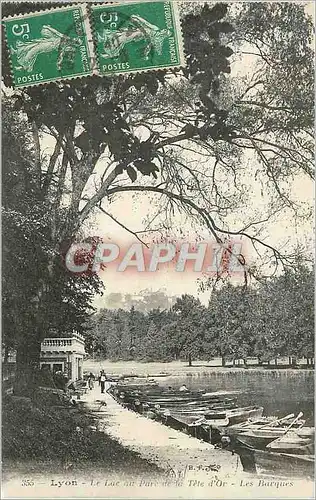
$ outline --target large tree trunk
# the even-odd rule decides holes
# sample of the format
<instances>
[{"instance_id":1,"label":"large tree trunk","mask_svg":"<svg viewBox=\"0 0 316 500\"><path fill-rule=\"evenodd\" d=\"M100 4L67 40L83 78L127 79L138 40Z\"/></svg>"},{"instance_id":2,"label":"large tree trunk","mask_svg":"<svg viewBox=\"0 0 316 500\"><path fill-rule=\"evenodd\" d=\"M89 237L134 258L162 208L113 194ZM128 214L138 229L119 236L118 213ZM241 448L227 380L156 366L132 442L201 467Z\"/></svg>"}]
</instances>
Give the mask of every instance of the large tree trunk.
<instances>
[{"instance_id":1,"label":"large tree trunk","mask_svg":"<svg viewBox=\"0 0 316 500\"><path fill-rule=\"evenodd\" d=\"M22 338L17 348L16 365L16 370L14 386L14 394L22 396L32 396L38 384L39 380L40 355L41 347L41 343L34 331L32 336L26 336Z\"/></svg>"},{"instance_id":2,"label":"large tree trunk","mask_svg":"<svg viewBox=\"0 0 316 500\"><path fill-rule=\"evenodd\" d=\"M16 366L16 371L14 387L14 394L22 396L25 395L32 396L40 380L40 374L39 370L40 366L41 343L44 337L43 332L47 332L47 327L45 315L45 311L47 306L47 297L45 298L48 288L43 281L39 285L38 292L29 306L29 314L24 323L20 333L17 347Z\"/></svg>"}]
</instances>

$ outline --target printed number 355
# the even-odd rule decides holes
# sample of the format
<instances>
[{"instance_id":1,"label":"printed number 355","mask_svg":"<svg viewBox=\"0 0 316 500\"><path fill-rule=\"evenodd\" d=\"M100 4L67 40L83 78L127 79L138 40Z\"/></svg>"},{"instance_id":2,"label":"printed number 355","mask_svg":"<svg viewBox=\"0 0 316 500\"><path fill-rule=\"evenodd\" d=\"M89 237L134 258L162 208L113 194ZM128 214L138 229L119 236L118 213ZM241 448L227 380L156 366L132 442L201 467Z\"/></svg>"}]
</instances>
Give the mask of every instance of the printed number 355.
<instances>
[{"instance_id":1,"label":"printed number 355","mask_svg":"<svg viewBox=\"0 0 316 500\"><path fill-rule=\"evenodd\" d=\"M20 37L20 36L25 40L29 39L29 35L30 31L29 24L26 23L21 25L17 24L13 25L12 30L13 35Z\"/></svg>"},{"instance_id":2,"label":"printed number 355","mask_svg":"<svg viewBox=\"0 0 316 500\"><path fill-rule=\"evenodd\" d=\"M34 481L31 479L22 479L22 486L34 486Z\"/></svg>"}]
</instances>

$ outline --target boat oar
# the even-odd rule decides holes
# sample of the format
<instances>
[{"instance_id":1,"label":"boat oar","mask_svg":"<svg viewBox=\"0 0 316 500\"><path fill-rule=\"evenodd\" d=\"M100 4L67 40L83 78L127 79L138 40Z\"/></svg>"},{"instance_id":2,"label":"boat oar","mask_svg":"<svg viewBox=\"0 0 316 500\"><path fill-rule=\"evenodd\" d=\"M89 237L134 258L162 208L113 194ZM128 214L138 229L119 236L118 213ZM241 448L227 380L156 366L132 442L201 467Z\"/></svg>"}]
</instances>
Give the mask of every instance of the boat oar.
<instances>
[{"instance_id":1,"label":"boat oar","mask_svg":"<svg viewBox=\"0 0 316 500\"><path fill-rule=\"evenodd\" d=\"M279 424L281 422L285 420L289 420L287 419L292 418L295 416L294 413L292 413L280 419L274 420L276 421L271 421L265 424L261 427L258 428L261 429L262 429L266 427L273 426L277 423Z\"/></svg>"},{"instance_id":2,"label":"boat oar","mask_svg":"<svg viewBox=\"0 0 316 500\"><path fill-rule=\"evenodd\" d=\"M286 430L283 435L285 435L291 428L294 424L295 423L303 416L303 412L299 412L299 413L295 419L294 419Z\"/></svg>"}]
</instances>

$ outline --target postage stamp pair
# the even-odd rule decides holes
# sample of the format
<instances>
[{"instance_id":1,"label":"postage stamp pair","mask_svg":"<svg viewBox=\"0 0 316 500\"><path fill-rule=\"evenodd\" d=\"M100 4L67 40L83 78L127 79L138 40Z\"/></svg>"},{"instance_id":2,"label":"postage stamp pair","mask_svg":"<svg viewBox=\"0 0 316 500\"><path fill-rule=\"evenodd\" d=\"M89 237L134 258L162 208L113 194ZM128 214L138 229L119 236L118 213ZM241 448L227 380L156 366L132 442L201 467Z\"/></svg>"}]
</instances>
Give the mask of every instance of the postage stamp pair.
<instances>
[{"instance_id":1,"label":"postage stamp pair","mask_svg":"<svg viewBox=\"0 0 316 500\"><path fill-rule=\"evenodd\" d=\"M181 29L176 1L165 1L95 5L80 4L14 16L3 20L6 33L6 41L10 56L12 79L15 87L22 87L56 81L93 75L106 76L118 74L179 67L184 66L184 56Z\"/></svg>"}]
</instances>

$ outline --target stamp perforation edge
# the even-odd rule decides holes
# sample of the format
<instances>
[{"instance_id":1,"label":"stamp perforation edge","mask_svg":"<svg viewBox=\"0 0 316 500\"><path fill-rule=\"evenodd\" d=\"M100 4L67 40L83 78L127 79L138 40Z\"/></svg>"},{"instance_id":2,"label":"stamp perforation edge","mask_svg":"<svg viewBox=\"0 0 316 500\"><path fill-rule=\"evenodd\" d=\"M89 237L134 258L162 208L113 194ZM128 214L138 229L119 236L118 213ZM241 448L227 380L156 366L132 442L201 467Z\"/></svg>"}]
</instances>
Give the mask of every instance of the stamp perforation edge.
<instances>
[{"instance_id":1,"label":"stamp perforation edge","mask_svg":"<svg viewBox=\"0 0 316 500\"><path fill-rule=\"evenodd\" d=\"M119 2L111 2L99 3L93 2L89 3L88 9L90 13L91 28L93 33L93 38L95 45L95 55L98 66L98 75L103 78L110 77L117 75L123 75L147 73L168 70L184 68L186 65L186 58L184 48L182 25L180 18L178 6L179 0L131 0ZM93 8L95 7L100 9L106 5L110 7L117 5L122 6L138 4L152 3L157 1L161 3L170 3L171 7L172 15L175 24L174 29L178 43L179 64L169 65L167 66L163 64L159 66L144 68L140 68L124 71L116 71L105 75L101 72L100 67L101 64L96 44L96 40L95 25L92 14Z\"/></svg>"},{"instance_id":2,"label":"stamp perforation edge","mask_svg":"<svg viewBox=\"0 0 316 500\"><path fill-rule=\"evenodd\" d=\"M21 18L22 19L28 17L41 15L49 12L53 12L69 10L78 7L87 6L86 1L80 2L74 2L70 5L65 4L65 6L61 7L56 7L46 8L42 10L37 10L29 12L22 14L16 14L2 18L2 22L4 21L13 20ZM53 0L43 0L35 3L41 3L44 5L51 2ZM13 1L4 3L9 3L17 5L20 3L18 2ZM26 2L31 5L33 1ZM56 3L60 3L60 1L56 1Z\"/></svg>"},{"instance_id":3,"label":"stamp perforation edge","mask_svg":"<svg viewBox=\"0 0 316 500\"><path fill-rule=\"evenodd\" d=\"M85 77L99 75L95 72L95 68L91 65L90 70L90 74L85 72L80 74L70 76L58 77L48 81L37 81L33 84L27 83L25 85L21 84L17 86L15 84L14 72L13 67L7 34L7 28L4 21L16 20L39 16L45 14L63 11L63 12L78 8L82 14L82 21L86 31L86 35L88 55L91 61L95 60L94 45L91 29L88 9L85 1L79 3L75 2L71 5L67 5L60 7L54 7L41 10L32 11L27 13L4 17L2 20L2 24L5 32L6 48L10 69L10 74L13 88L17 90L30 87L48 85L52 83L62 82L66 83L71 80L77 79L81 79ZM12 4L16 2L8 2ZM32 2L27 2L31 4Z\"/></svg>"}]
</instances>

